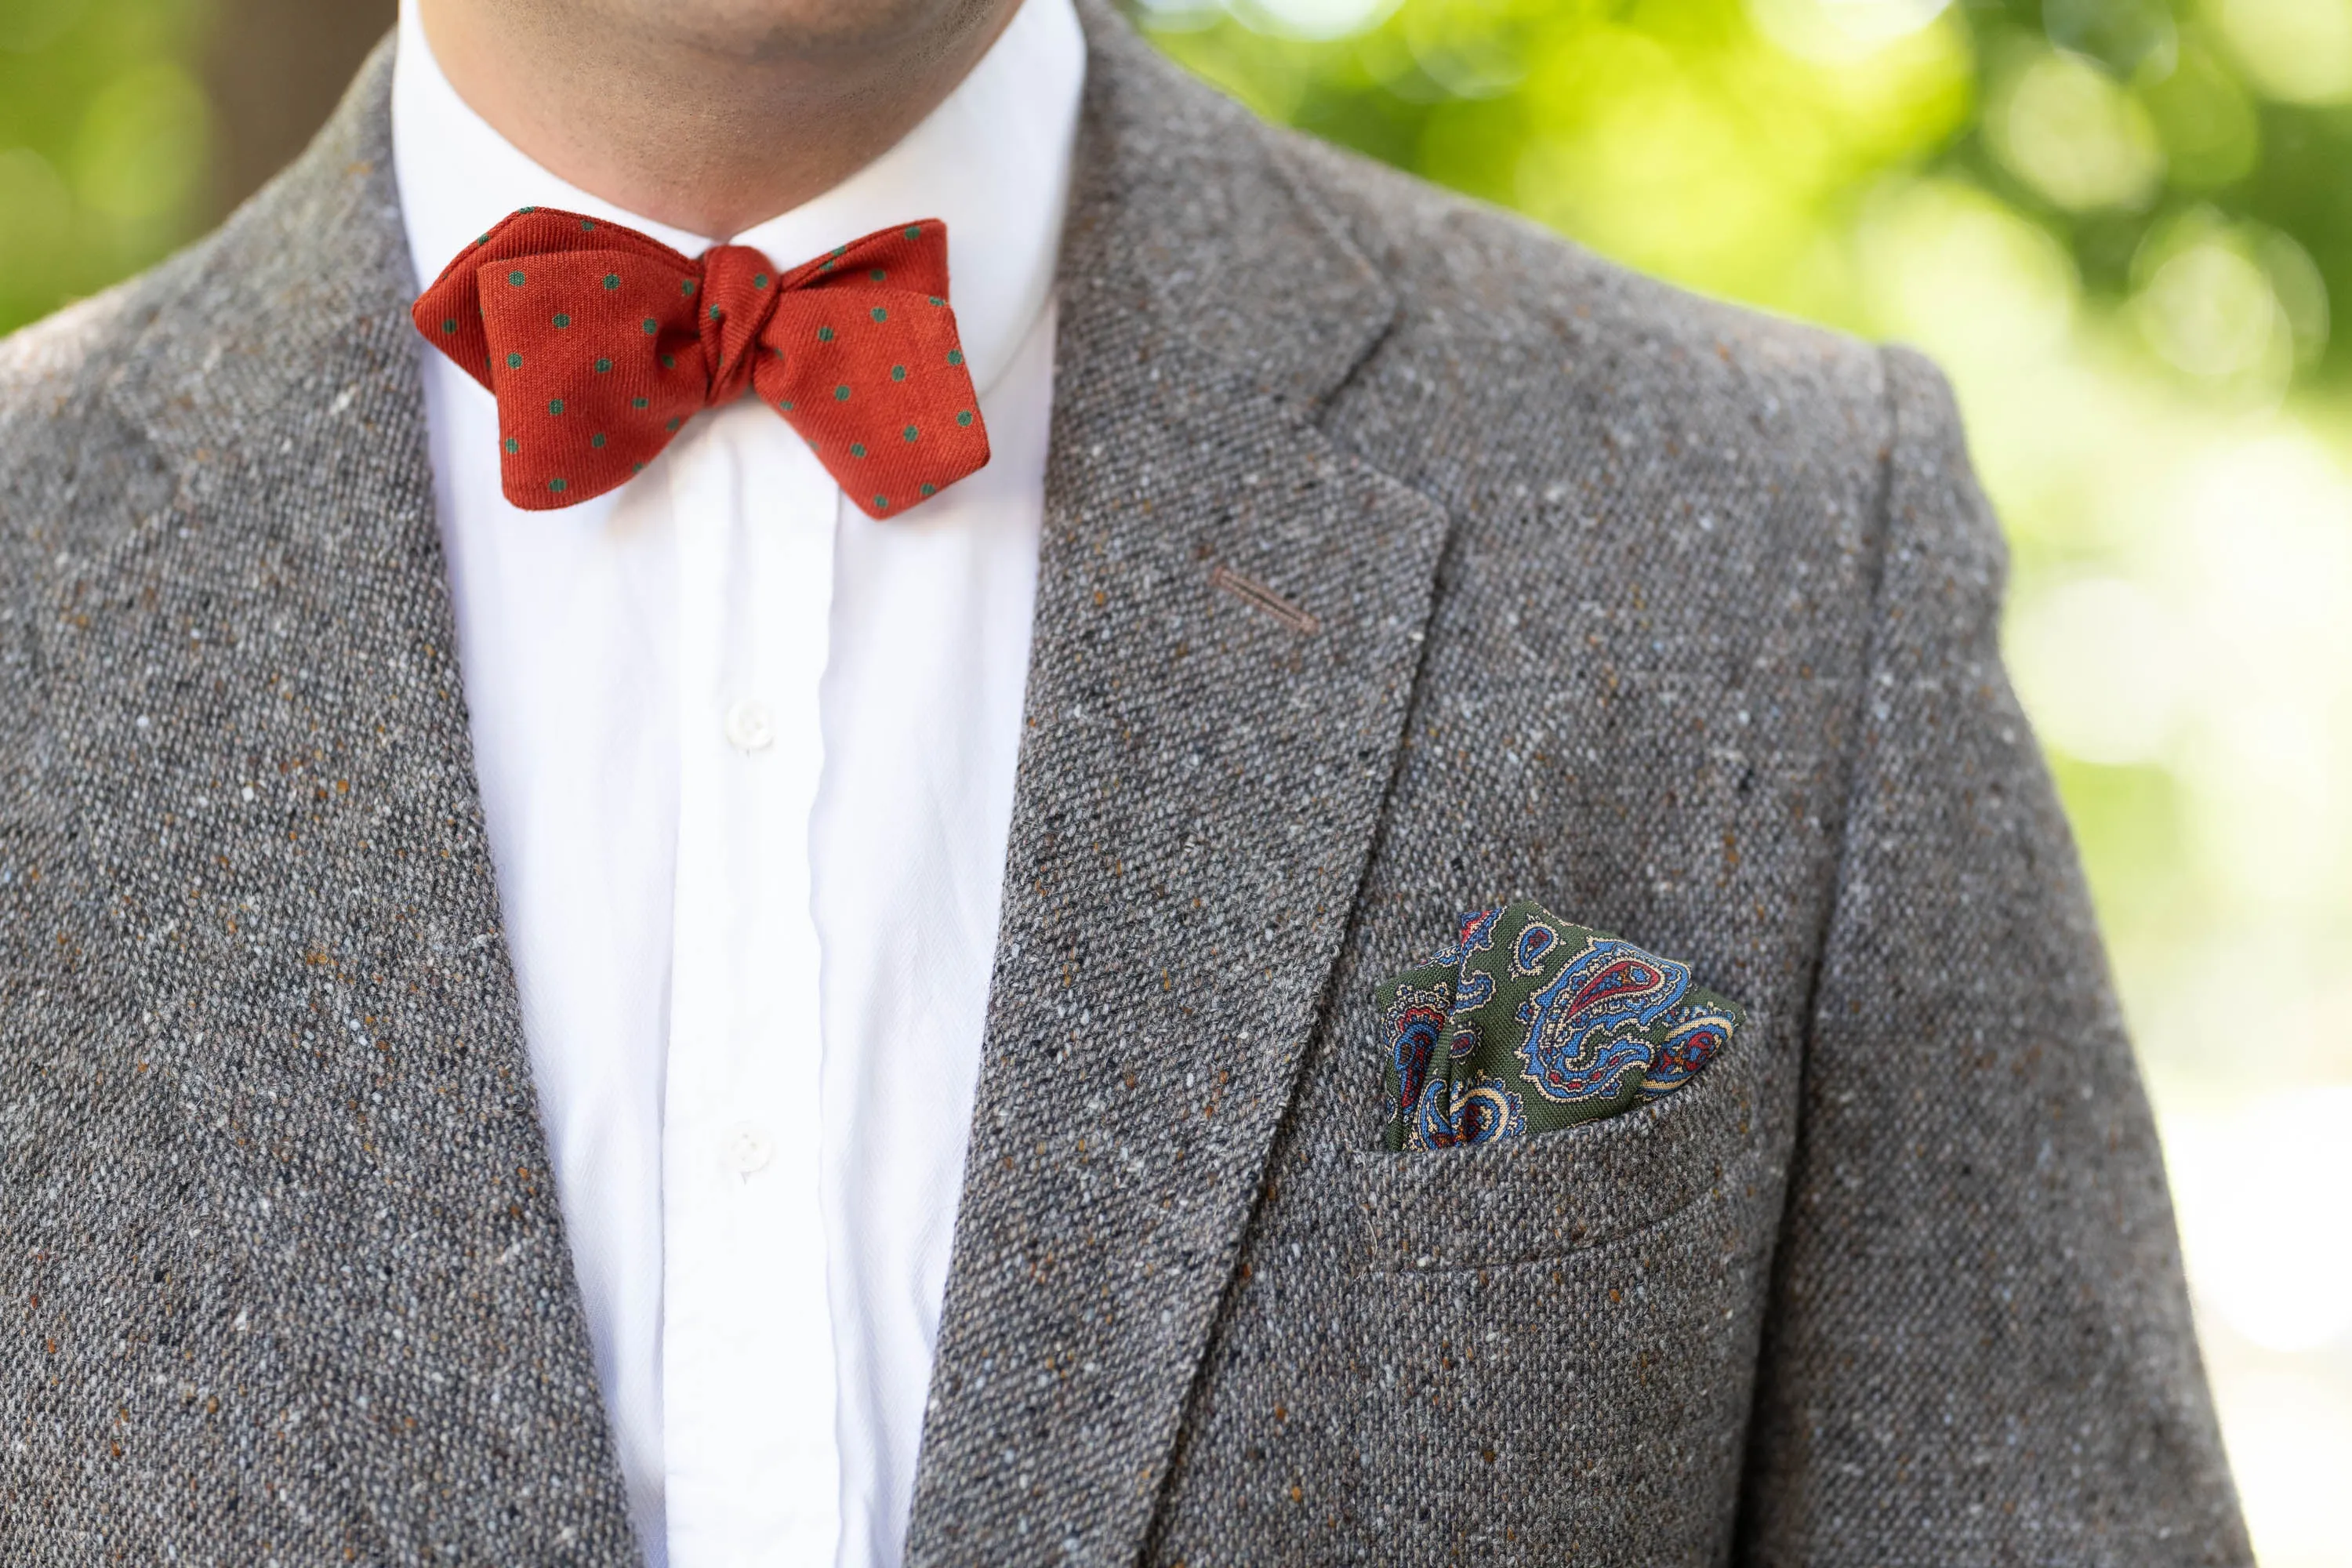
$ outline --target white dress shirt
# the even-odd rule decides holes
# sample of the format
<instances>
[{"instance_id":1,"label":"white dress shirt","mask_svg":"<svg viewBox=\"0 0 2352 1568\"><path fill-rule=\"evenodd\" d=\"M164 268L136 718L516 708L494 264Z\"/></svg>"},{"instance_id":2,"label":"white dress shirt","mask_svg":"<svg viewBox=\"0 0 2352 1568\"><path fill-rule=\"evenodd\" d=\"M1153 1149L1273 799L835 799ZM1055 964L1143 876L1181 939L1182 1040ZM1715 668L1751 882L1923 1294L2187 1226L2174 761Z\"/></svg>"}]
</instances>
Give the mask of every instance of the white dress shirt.
<instances>
[{"instance_id":1,"label":"white dress shirt","mask_svg":"<svg viewBox=\"0 0 2352 1568\"><path fill-rule=\"evenodd\" d=\"M876 522L850 504L791 426L754 399L697 416L649 468L615 492L560 511L523 512L502 500L494 400L439 353L422 353L432 459L482 797L535 1082L601 1384L642 1538L656 1567L895 1565L900 1558L975 1087L1020 737L1051 397L1054 279L1085 59L1070 0L1030 0L958 90L898 146L835 189L736 237L785 268L884 226L938 216L948 224L952 302L994 454L990 466L902 518ZM711 242L617 209L548 174L458 99L404 3L393 99L395 172L419 287L498 218L523 205L557 205L630 225L691 256Z\"/></svg>"}]
</instances>

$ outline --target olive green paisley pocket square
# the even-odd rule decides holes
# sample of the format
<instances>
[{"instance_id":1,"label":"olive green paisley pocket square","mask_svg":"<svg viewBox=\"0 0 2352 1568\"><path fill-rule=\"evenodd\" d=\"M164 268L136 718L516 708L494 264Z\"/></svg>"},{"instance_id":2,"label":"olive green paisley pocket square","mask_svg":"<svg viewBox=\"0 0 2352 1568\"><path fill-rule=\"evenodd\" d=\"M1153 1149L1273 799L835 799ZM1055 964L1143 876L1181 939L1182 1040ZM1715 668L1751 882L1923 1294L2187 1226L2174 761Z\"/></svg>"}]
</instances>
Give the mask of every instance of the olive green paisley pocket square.
<instances>
[{"instance_id":1,"label":"olive green paisley pocket square","mask_svg":"<svg viewBox=\"0 0 2352 1568\"><path fill-rule=\"evenodd\" d=\"M1535 902L1524 900L1463 917L1455 941L1431 959L1384 982L1375 992L1384 1046L1385 1146L1391 1151L1431 1150L1519 1139L1614 1115L1679 1089L1703 1069L1745 1022L1738 1004L1693 985L1689 967L1624 942L1557 919Z\"/></svg>"}]
</instances>

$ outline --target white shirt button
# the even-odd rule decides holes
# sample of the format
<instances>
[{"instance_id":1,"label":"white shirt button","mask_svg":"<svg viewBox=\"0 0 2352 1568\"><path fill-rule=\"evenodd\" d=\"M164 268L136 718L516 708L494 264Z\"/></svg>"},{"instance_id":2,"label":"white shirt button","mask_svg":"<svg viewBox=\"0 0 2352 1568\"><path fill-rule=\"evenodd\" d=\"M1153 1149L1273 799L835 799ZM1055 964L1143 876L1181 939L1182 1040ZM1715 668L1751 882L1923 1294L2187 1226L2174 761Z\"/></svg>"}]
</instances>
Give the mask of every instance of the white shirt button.
<instances>
[{"instance_id":1,"label":"white shirt button","mask_svg":"<svg viewBox=\"0 0 2352 1568\"><path fill-rule=\"evenodd\" d=\"M736 703L728 710L724 721L724 732L730 744L746 752L753 752L768 748L774 740L773 720L766 705L755 700L746 700Z\"/></svg>"},{"instance_id":2,"label":"white shirt button","mask_svg":"<svg viewBox=\"0 0 2352 1568\"><path fill-rule=\"evenodd\" d=\"M757 1124L743 1122L736 1125L727 1135L725 1154L728 1165L739 1174L750 1175L765 1167L770 1162L774 1152L772 1142Z\"/></svg>"}]
</instances>

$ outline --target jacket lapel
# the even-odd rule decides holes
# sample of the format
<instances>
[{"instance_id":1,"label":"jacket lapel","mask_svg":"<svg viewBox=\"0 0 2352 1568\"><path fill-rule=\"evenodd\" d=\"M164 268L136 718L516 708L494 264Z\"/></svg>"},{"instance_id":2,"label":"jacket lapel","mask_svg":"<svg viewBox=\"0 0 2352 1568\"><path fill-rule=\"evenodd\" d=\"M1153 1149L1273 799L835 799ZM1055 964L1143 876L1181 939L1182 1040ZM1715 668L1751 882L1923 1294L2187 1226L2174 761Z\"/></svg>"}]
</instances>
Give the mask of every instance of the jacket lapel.
<instances>
[{"instance_id":1,"label":"jacket lapel","mask_svg":"<svg viewBox=\"0 0 2352 1568\"><path fill-rule=\"evenodd\" d=\"M107 780L106 805L87 811L93 855L108 868L152 1055L185 1110L172 1163L201 1173L221 1310L181 1331L221 1336L208 1359L236 1368L241 1422L289 1456L268 1502L327 1527L368 1560L576 1563L636 1560L539 1127L480 818L431 492L408 299L413 287L391 175L386 45L306 157L183 264L109 396L159 455L168 487L92 566L95 616L59 657L91 711L58 726L77 776Z\"/></svg>"},{"instance_id":2,"label":"jacket lapel","mask_svg":"<svg viewBox=\"0 0 2352 1568\"><path fill-rule=\"evenodd\" d=\"M1038 611L989 1025L908 1546L909 1565L1134 1560L1310 1034L1372 841L1413 678L1447 521L1441 510L1336 447L1311 423L1318 405L1381 338L1395 304L1369 265L1285 177L1272 140L1232 105L1179 80L1118 23L1089 5L1090 78L1066 257Z\"/></svg>"}]
</instances>

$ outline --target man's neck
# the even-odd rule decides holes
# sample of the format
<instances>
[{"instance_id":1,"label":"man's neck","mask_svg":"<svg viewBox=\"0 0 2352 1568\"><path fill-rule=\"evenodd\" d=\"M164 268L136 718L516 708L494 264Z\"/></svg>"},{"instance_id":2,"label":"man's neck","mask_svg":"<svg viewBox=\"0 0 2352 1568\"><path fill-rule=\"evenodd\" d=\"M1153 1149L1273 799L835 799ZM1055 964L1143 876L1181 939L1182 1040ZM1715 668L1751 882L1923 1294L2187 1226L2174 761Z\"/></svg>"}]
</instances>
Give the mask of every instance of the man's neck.
<instances>
[{"instance_id":1,"label":"man's neck","mask_svg":"<svg viewBox=\"0 0 2352 1568\"><path fill-rule=\"evenodd\" d=\"M832 188L891 147L952 91L1010 22L1019 0L762 0L757 16L737 16L740 0L416 0L434 55L457 93L495 129L551 173L625 209L701 235L725 238Z\"/></svg>"}]
</instances>

